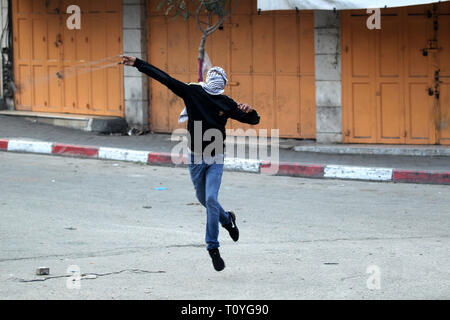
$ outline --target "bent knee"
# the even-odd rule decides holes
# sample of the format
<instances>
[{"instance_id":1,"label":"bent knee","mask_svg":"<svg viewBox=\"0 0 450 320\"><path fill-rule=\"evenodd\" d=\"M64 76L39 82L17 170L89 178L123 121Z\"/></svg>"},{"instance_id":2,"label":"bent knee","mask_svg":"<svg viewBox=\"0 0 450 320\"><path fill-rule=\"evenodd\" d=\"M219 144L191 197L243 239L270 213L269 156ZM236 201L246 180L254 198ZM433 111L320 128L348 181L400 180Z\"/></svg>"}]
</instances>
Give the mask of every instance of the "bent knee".
<instances>
[{"instance_id":1,"label":"bent knee","mask_svg":"<svg viewBox=\"0 0 450 320\"><path fill-rule=\"evenodd\" d=\"M213 206L213 207L218 205L218 201L217 197L213 196L207 196L205 202L207 207L208 206Z\"/></svg>"}]
</instances>

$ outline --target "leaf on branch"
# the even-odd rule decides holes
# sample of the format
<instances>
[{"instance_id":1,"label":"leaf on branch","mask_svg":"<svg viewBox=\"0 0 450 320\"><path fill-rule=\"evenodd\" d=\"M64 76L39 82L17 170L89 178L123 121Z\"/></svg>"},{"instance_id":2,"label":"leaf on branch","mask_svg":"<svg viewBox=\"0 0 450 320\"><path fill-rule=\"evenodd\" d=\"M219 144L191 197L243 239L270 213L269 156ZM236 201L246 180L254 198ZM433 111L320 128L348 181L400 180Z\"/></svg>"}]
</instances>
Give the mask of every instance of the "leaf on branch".
<instances>
[{"instance_id":1,"label":"leaf on branch","mask_svg":"<svg viewBox=\"0 0 450 320\"><path fill-rule=\"evenodd\" d=\"M165 15L167 16L171 15L173 21L174 19L175 21L178 16L183 16L185 21L186 20L190 17L190 14L189 9L185 0L164 0L160 1L157 8L159 12L165 6L166 6ZM173 16L170 12L174 12Z\"/></svg>"},{"instance_id":2,"label":"leaf on branch","mask_svg":"<svg viewBox=\"0 0 450 320\"><path fill-rule=\"evenodd\" d=\"M161 10L165 4L166 4L167 0L164 0L160 1L160 2L157 7L157 11L161 11Z\"/></svg>"},{"instance_id":3,"label":"leaf on branch","mask_svg":"<svg viewBox=\"0 0 450 320\"><path fill-rule=\"evenodd\" d=\"M170 5L167 9L165 14L168 15L169 15L170 11L174 8L174 5Z\"/></svg>"}]
</instances>

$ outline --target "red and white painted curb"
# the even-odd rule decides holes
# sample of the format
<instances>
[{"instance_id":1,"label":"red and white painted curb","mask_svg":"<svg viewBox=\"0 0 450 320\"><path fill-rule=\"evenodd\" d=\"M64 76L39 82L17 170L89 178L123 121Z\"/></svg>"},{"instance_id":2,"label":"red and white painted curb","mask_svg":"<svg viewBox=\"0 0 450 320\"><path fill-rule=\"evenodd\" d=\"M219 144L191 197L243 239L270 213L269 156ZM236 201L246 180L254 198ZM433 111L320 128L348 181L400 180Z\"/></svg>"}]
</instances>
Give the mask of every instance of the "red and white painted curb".
<instances>
[{"instance_id":1,"label":"red and white painted curb","mask_svg":"<svg viewBox=\"0 0 450 320\"><path fill-rule=\"evenodd\" d=\"M307 178L357 180L367 181L435 184L450 185L450 171L426 171L400 170L389 168L378 168L332 165L308 165L296 163L273 163L251 159L225 158L224 169L228 171L246 172ZM116 148L81 146L47 142L12 139L0 139L0 151L57 155L98 159L142 163L153 165L180 166L186 166L188 160L180 155Z\"/></svg>"}]
</instances>

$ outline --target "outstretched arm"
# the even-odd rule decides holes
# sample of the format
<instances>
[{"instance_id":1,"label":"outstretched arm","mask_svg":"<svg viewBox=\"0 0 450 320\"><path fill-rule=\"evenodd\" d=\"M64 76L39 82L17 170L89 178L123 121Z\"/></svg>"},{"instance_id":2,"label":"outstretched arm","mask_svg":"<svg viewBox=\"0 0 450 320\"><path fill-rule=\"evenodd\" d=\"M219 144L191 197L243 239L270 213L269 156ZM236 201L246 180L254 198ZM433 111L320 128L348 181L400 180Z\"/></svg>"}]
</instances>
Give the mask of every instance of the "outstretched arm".
<instances>
[{"instance_id":1,"label":"outstretched arm","mask_svg":"<svg viewBox=\"0 0 450 320\"><path fill-rule=\"evenodd\" d=\"M183 98L185 97L189 87L188 85L174 78L170 77L167 73L148 63L135 57L129 56L122 56L123 64L127 66L133 66L137 68L141 72L156 80L169 88L173 92L177 95Z\"/></svg>"}]
</instances>

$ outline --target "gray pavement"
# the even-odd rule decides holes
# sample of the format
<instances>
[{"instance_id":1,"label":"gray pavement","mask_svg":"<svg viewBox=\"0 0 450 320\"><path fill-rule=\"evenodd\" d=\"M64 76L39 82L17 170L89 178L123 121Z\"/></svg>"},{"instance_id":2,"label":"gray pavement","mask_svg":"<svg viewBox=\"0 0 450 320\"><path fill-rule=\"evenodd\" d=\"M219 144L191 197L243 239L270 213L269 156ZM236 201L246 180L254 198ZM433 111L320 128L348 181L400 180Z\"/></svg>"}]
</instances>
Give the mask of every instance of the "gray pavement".
<instances>
[{"instance_id":1,"label":"gray pavement","mask_svg":"<svg viewBox=\"0 0 450 320\"><path fill-rule=\"evenodd\" d=\"M221 252L228 267L220 273L214 271L204 245L205 211L198 204L186 169L160 167L87 159L77 159L26 154L0 153L1 174L0 185L0 299L450 299L450 236L450 186L397 184L308 179L225 172L220 198L224 208L237 211L241 238L236 244L221 230ZM77 265L84 276L80 289L67 289L67 270L70 265ZM50 277L37 277L34 270L42 266L50 267ZM374 276L381 280L369 289L366 282ZM373 276L369 270L378 270Z\"/></svg>"},{"instance_id":2,"label":"gray pavement","mask_svg":"<svg viewBox=\"0 0 450 320\"><path fill-rule=\"evenodd\" d=\"M306 140L285 139L281 142L280 161L285 162L294 162L304 164L337 165L372 167L382 167L400 169L450 171L450 156L416 156L369 154L342 154L345 150L346 146L335 145L325 146ZM100 135L95 133L31 122L23 119L5 116L0 116L0 138L17 138L71 144L120 148L158 152L170 152L178 142L170 140L170 134L150 134L139 136L107 135ZM303 152L294 151L295 146L304 148L301 150L317 150L318 152ZM450 146L428 146L427 149L437 148L435 150L449 149ZM327 148L334 150L331 154L323 151ZM399 146L399 148L410 148L407 146ZM376 148L383 148L382 145ZM419 148L414 145L414 149Z\"/></svg>"}]
</instances>

